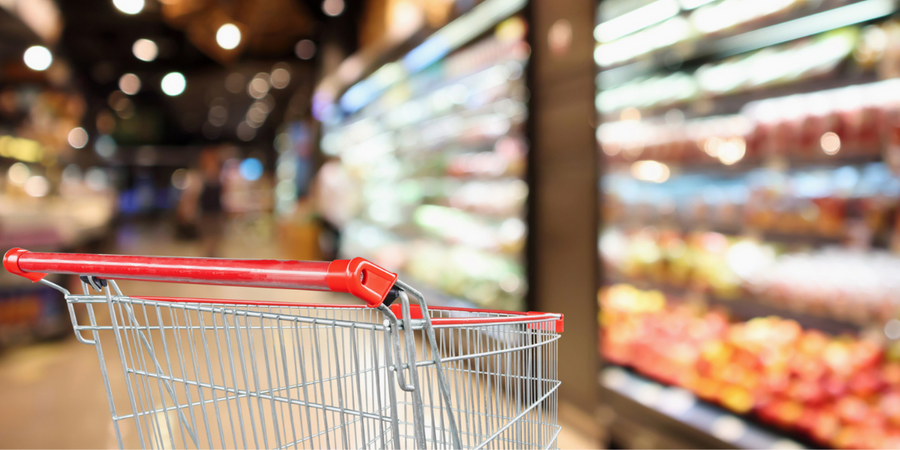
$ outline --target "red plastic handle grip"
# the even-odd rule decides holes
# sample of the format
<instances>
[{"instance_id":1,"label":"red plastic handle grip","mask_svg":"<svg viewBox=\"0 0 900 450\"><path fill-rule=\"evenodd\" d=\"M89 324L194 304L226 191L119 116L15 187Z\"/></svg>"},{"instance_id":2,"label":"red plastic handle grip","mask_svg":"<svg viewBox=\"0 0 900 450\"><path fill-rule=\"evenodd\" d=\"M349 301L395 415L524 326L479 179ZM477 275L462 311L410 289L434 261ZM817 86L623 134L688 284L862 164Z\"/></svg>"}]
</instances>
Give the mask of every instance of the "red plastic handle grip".
<instances>
[{"instance_id":1,"label":"red plastic handle grip","mask_svg":"<svg viewBox=\"0 0 900 450\"><path fill-rule=\"evenodd\" d=\"M382 303L396 280L398 276L360 257L352 260L320 261L295 261L133 256L127 255L105 255L31 252L17 247L7 252L2 263L6 270L36 282L50 273L84 275L102 278L226 285L346 292L358 297L374 308Z\"/></svg>"}]
</instances>

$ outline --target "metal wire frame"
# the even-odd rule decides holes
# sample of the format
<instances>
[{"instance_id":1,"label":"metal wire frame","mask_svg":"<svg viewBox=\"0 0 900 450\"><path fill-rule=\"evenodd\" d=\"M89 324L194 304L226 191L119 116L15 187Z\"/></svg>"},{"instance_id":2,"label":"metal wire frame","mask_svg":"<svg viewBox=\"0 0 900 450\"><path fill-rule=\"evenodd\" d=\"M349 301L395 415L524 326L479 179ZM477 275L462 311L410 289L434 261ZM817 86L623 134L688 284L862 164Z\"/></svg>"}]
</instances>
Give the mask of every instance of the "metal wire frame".
<instances>
[{"instance_id":1,"label":"metal wire frame","mask_svg":"<svg viewBox=\"0 0 900 450\"><path fill-rule=\"evenodd\" d=\"M558 402L557 341L560 336L555 330L553 321L544 319L513 324L474 324L432 325L437 345L437 354L429 353L429 347L423 345L417 366L428 384L437 378L421 368L433 367L439 359L449 384L452 398L449 406L456 417L462 448L494 448L498 449L555 448L559 432L557 413ZM424 307L423 312L433 319L454 318L485 318L518 317L513 313L485 312L474 310L443 310ZM441 423L431 427L431 438L427 441L436 448L453 447L446 445L448 440L440 438ZM445 408L438 397L425 402L427 408ZM428 328L422 324L413 324L412 329L422 326L420 341L426 341ZM420 294L410 287L399 283L423 304L424 300Z\"/></svg>"},{"instance_id":2,"label":"metal wire frame","mask_svg":"<svg viewBox=\"0 0 900 450\"><path fill-rule=\"evenodd\" d=\"M124 296L113 280L102 295L91 295L83 282L85 295L71 295L65 289L47 282L65 293L78 339L96 347L119 446L150 448L262 448L553 448L559 431L556 418L558 378L556 371L556 334L547 320L509 325L431 325L429 320L409 320L408 299L402 295L405 313L400 324L389 310L376 311L370 308L230 305L209 303L184 303ZM503 314L428 310L418 293L409 288L431 317L499 317ZM78 325L73 308L74 304L85 304L90 325ZM115 341L117 354L104 356L102 342ZM108 312L109 325L99 323L100 312ZM95 312L97 304L107 305Z\"/></svg>"}]
</instances>

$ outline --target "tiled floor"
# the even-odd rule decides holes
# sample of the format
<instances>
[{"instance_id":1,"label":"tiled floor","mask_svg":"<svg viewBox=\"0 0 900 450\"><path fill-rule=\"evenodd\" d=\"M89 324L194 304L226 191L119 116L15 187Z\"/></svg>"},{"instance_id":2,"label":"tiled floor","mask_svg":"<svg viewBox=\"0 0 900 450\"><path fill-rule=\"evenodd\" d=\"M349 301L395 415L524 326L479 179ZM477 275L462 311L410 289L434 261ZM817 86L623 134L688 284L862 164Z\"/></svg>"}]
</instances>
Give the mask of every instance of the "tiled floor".
<instances>
[{"instance_id":1,"label":"tiled floor","mask_svg":"<svg viewBox=\"0 0 900 450\"><path fill-rule=\"evenodd\" d=\"M0 355L0 448L92 448L115 447L117 443L110 417L105 388L99 373L95 348L70 339L62 341L35 345L9 350ZM121 282L121 287L126 294L218 298L285 300L307 303L350 303L352 299L331 294L310 292L139 282ZM125 230L120 234L118 253L156 255L197 255L200 246L171 241L167 228ZM269 240L234 230L232 236L244 236L227 240L222 252L227 257L260 258L277 258L286 256ZM564 424L558 442L559 448L589 448L595 445L589 440Z\"/></svg>"}]
</instances>

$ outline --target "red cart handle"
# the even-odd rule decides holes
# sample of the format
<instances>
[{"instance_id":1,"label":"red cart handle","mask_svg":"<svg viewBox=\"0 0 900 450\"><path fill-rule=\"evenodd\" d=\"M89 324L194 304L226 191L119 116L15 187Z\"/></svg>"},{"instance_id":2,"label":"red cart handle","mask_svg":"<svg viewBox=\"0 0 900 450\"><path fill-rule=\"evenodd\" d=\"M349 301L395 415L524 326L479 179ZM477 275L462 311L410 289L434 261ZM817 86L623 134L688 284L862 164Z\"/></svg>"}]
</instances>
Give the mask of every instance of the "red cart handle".
<instances>
[{"instance_id":1,"label":"red cart handle","mask_svg":"<svg viewBox=\"0 0 900 450\"><path fill-rule=\"evenodd\" d=\"M319 261L250 260L238 259L161 257L30 252L19 248L14 248L5 253L2 266L8 271L37 282L50 273L71 274L103 278L243 286L343 292L351 293L372 307L380 306L397 279L397 275L362 258L355 258L351 260Z\"/></svg>"}]
</instances>

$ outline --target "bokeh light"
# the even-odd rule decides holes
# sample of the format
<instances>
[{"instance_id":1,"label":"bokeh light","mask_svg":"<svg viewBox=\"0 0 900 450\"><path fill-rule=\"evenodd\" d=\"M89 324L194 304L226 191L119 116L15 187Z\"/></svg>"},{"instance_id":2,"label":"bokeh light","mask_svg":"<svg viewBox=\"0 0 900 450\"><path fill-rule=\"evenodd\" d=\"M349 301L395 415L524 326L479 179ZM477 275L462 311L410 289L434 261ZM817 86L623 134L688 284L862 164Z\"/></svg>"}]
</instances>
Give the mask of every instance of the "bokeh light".
<instances>
[{"instance_id":1,"label":"bokeh light","mask_svg":"<svg viewBox=\"0 0 900 450\"><path fill-rule=\"evenodd\" d=\"M273 70L270 77L272 86L277 89L282 89L288 86L290 82L291 78L290 72L284 68L277 68Z\"/></svg>"},{"instance_id":2,"label":"bokeh light","mask_svg":"<svg viewBox=\"0 0 900 450\"><path fill-rule=\"evenodd\" d=\"M840 138L836 133L832 132L826 132L821 136L820 141L820 145L824 153L831 155L835 155L840 151L841 147L841 142Z\"/></svg>"},{"instance_id":3,"label":"bokeh light","mask_svg":"<svg viewBox=\"0 0 900 450\"><path fill-rule=\"evenodd\" d=\"M295 53L297 57L303 60L308 60L314 57L316 50L316 46L314 42L308 39L305 39L298 42L295 46Z\"/></svg>"},{"instance_id":4,"label":"bokeh light","mask_svg":"<svg viewBox=\"0 0 900 450\"><path fill-rule=\"evenodd\" d=\"M254 181L259 179L263 173L263 166L260 160L256 158L247 158L240 163L239 170L240 175L245 179L249 181Z\"/></svg>"},{"instance_id":5,"label":"bokeh light","mask_svg":"<svg viewBox=\"0 0 900 450\"><path fill-rule=\"evenodd\" d=\"M30 169L25 163L18 162L11 165L9 169L7 174L9 179L11 183L18 185L24 184L29 177L31 173Z\"/></svg>"},{"instance_id":6,"label":"bokeh light","mask_svg":"<svg viewBox=\"0 0 900 450\"><path fill-rule=\"evenodd\" d=\"M82 148L87 144L89 137L87 132L84 128L76 127L71 130L68 134L67 139L68 143L74 148L78 149Z\"/></svg>"},{"instance_id":7,"label":"bokeh light","mask_svg":"<svg viewBox=\"0 0 900 450\"><path fill-rule=\"evenodd\" d=\"M126 73L120 77L119 82L119 86L120 90L126 94L131 95L137 94L140 90L141 86L141 82L138 76L134 74L130 73Z\"/></svg>"},{"instance_id":8,"label":"bokeh light","mask_svg":"<svg viewBox=\"0 0 900 450\"><path fill-rule=\"evenodd\" d=\"M148 62L155 60L158 55L158 47L156 43L149 39L139 39L133 44L132 51L137 59Z\"/></svg>"},{"instance_id":9,"label":"bokeh light","mask_svg":"<svg viewBox=\"0 0 900 450\"><path fill-rule=\"evenodd\" d=\"M44 71L52 64L53 58L51 52L46 47L40 46L31 46L24 52L23 59L26 65L33 70L38 71Z\"/></svg>"},{"instance_id":10,"label":"bokeh light","mask_svg":"<svg viewBox=\"0 0 900 450\"><path fill-rule=\"evenodd\" d=\"M40 176L30 176L23 185L23 189L27 195L38 198L46 196L50 190L50 184L46 177Z\"/></svg>"},{"instance_id":11,"label":"bokeh light","mask_svg":"<svg viewBox=\"0 0 900 450\"><path fill-rule=\"evenodd\" d=\"M140 13L143 9L145 5L145 0L113 0L113 5L120 11L126 14L132 15Z\"/></svg>"},{"instance_id":12,"label":"bokeh light","mask_svg":"<svg viewBox=\"0 0 900 450\"><path fill-rule=\"evenodd\" d=\"M186 80L183 74L176 72L171 72L164 77L161 82L161 88L166 95L173 96L177 96L184 92L186 85Z\"/></svg>"},{"instance_id":13,"label":"bokeh light","mask_svg":"<svg viewBox=\"0 0 900 450\"><path fill-rule=\"evenodd\" d=\"M340 15L344 11L345 5L343 0L325 0L322 4L322 10L326 15L334 17Z\"/></svg>"},{"instance_id":14,"label":"bokeh light","mask_svg":"<svg viewBox=\"0 0 900 450\"><path fill-rule=\"evenodd\" d=\"M228 50L236 48L241 43L241 34L240 30L235 24L228 23L221 26L216 33L216 41L221 48Z\"/></svg>"},{"instance_id":15,"label":"bokeh light","mask_svg":"<svg viewBox=\"0 0 900 450\"><path fill-rule=\"evenodd\" d=\"M115 155L117 148L117 144L112 137L107 135L103 135L98 138L94 146L96 153L100 156L104 158L109 158Z\"/></svg>"}]
</instances>

